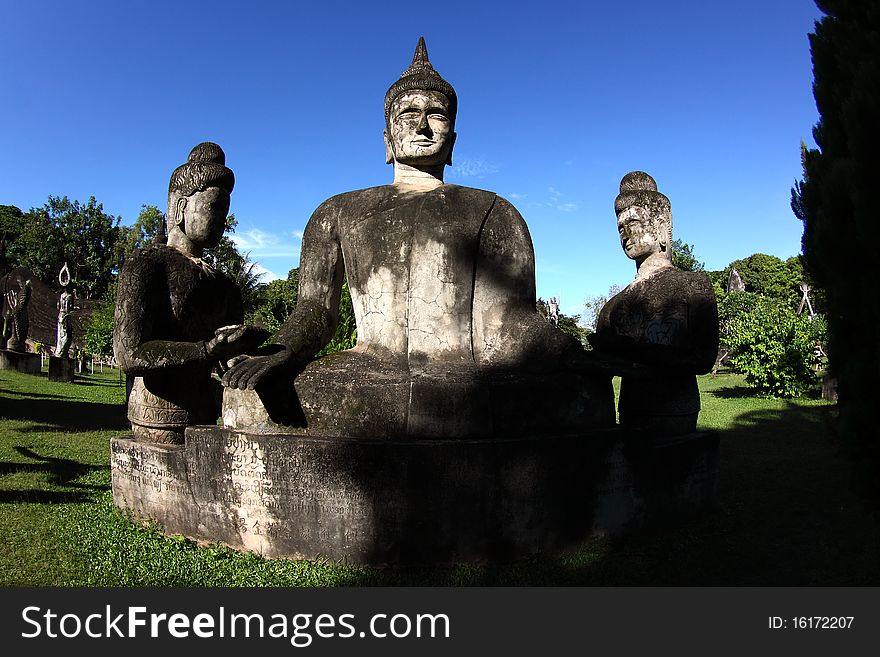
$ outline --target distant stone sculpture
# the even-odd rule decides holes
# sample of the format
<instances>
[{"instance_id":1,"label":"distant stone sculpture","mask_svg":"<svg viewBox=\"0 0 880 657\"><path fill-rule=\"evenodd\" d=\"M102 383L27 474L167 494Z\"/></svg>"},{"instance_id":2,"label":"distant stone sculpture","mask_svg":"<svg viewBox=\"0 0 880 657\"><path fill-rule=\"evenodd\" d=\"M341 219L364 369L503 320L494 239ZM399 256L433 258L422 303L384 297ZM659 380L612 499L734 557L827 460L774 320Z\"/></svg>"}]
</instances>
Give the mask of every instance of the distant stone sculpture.
<instances>
[{"instance_id":1,"label":"distant stone sculpture","mask_svg":"<svg viewBox=\"0 0 880 657\"><path fill-rule=\"evenodd\" d=\"M739 273L734 267L730 269L726 291L728 293L745 291L745 285Z\"/></svg>"},{"instance_id":2,"label":"distant stone sculpture","mask_svg":"<svg viewBox=\"0 0 880 657\"><path fill-rule=\"evenodd\" d=\"M702 273L680 271L673 267L671 259L672 231L671 205L667 197L658 192L654 179L646 173L637 171L624 175L615 204L621 244L627 256L636 261L637 273L635 280L606 303L599 316L596 331L589 339L594 348L650 366L649 374L622 377L619 405L620 424L626 427L647 430L663 436L685 434L695 430L700 401L695 375L710 371L718 353L718 322L716 302L710 280Z\"/></svg>"},{"instance_id":3,"label":"distant stone sculpture","mask_svg":"<svg viewBox=\"0 0 880 657\"><path fill-rule=\"evenodd\" d=\"M551 297L548 303L548 312L550 321L554 326L558 326L559 316L559 305L557 297Z\"/></svg>"},{"instance_id":4,"label":"distant stone sculpture","mask_svg":"<svg viewBox=\"0 0 880 657\"><path fill-rule=\"evenodd\" d=\"M54 355L63 358L67 358L69 351L71 340L70 325L71 313L73 302L73 295L68 291L67 287L70 281L70 273L66 262L59 273L59 282L63 288L59 298L58 307L59 311L58 316L56 344Z\"/></svg>"},{"instance_id":5,"label":"distant stone sculpture","mask_svg":"<svg viewBox=\"0 0 880 657\"><path fill-rule=\"evenodd\" d=\"M31 280L22 279L17 281L18 289L7 290L4 300L7 306L7 311L4 323L4 334L7 338L6 347L9 351L27 352L26 342L28 334L29 324L27 308L31 293Z\"/></svg>"},{"instance_id":6,"label":"distant stone sculpture","mask_svg":"<svg viewBox=\"0 0 880 657\"><path fill-rule=\"evenodd\" d=\"M167 244L159 242L135 251L125 262L119 276L114 334L114 353L123 371L135 377L127 412L135 439L160 443L181 443L186 425L214 423L219 415L219 385L210 378L213 368L222 366L226 360L256 346L268 334L261 329L242 326L243 312L240 293L234 282L201 259L203 249L215 246L223 234L234 181L233 172L225 166L225 155L218 145L206 141L192 149L187 161L173 172L169 186L167 218L168 228Z\"/></svg>"},{"instance_id":7,"label":"distant stone sculpture","mask_svg":"<svg viewBox=\"0 0 880 657\"><path fill-rule=\"evenodd\" d=\"M444 166L451 164L457 103L455 89L434 70L421 38L410 66L385 94L386 162L394 165L394 182L388 185L344 193L326 200L310 217L302 242L298 306L274 338L279 348L274 354L239 359L224 375L224 423L239 428L273 428L272 397L284 389L302 411L297 423L311 435L459 438L534 431L595 428L613 423L609 376L573 372L591 359L576 340L556 330L536 312L534 253L528 229L516 208L494 193L444 183ZM356 316L358 344L351 350L313 361L314 356L332 337L338 322L340 293L346 275ZM254 395L235 392L256 388L268 410L268 419L252 412L262 406ZM554 373L543 378L529 371L542 368ZM534 408L547 404L543 418ZM295 395L290 385L296 375ZM260 385L267 376L273 383Z\"/></svg>"}]
</instances>

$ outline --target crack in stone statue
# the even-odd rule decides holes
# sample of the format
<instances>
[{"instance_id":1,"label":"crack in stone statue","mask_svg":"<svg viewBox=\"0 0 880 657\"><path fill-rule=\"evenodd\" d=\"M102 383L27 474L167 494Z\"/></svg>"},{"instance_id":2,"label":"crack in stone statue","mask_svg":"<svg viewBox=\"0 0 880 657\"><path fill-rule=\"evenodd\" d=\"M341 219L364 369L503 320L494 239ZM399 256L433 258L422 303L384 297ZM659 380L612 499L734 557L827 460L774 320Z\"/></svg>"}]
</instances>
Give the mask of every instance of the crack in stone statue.
<instances>
[{"instance_id":1,"label":"crack in stone statue","mask_svg":"<svg viewBox=\"0 0 880 657\"><path fill-rule=\"evenodd\" d=\"M268 334L263 328L242 326L243 314L241 295L234 282L201 259L204 249L216 246L224 232L234 181L233 172L225 166L225 154L217 144L206 142L193 147L186 163L174 170L169 183L167 222L168 228L167 245L161 235L153 244L135 251L125 262L119 275L113 349L122 369L135 379L129 400L128 415L135 439L161 443L182 443L185 426L196 424L213 424L219 416L219 385L210 377L214 368L222 368L225 361L256 347Z\"/></svg>"},{"instance_id":2,"label":"crack in stone statue","mask_svg":"<svg viewBox=\"0 0 880 657\"><path fill-rule=\"evenodd\" d=\"M633 360L651 368L646 372L623 376L619 402L620 422L623 427L648 430L659 436L680 435L694 431L700 406L696 375L710 371L718 353L718 322L716 301L709 277L702 273L681 271L673 267L671 259L672 231L672 214L669 199L658 191L655 180L643 171L630 172L622 179L615 207L622 248L627 256L636 262L637 272L636 279L606 303L599 315L596 332L588 338L596 350Z\"/></svg>"},{"instance_id":3,"label":"crack in stone statue","mask_svg":"<svg viewBox=\"0 0 880 657\"><path fill-rule=\"evenodd\" d=\"M549 325L536 311L534 252L527 225L511 203L491 192L443 183L444 169L452 160L458 99L452 86L435 71L421 38L411 65L385 94L385 160L394 166L394 183L335 195L317 208L307 225L302 242L298 305L275 337L276 353L235 359L224 376L224 423L229 427L278 431L282 425L297 426L309 434L393 438L402 436L459 438L500 434L501 425L521 431L557 431L608 426L613 423L610 377L574 339ZM340 291L346 275L356 316L358 343L353 349L313 361L315 355L331 340L338 322ZM453 422L454 427L428 426L416 418L428 418L438 395L469 402L474 418ZM538 421L525 418L538 399L557 395L556 411ZM491 394L502 379L506 392Z\"/></svg>"}]
</instances>

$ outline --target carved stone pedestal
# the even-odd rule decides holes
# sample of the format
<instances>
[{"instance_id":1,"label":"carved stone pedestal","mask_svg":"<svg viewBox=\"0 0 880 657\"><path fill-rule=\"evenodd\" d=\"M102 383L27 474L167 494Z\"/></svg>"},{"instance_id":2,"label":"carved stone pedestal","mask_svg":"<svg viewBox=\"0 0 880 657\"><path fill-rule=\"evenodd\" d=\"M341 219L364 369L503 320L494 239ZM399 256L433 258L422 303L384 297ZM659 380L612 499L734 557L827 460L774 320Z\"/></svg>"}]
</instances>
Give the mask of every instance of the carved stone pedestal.
<instances>
[{"instance_id":1,"label":"carved stone pedestal","mask_svg":"<svg viewBox=\"0 0 880 657\"><path fill-rule=\"evenodd\" d=\"M12 370L28 374L41 375L41 355L8 350L0 350L0 370L5 369Z\"/></svg>"},{"instance_id":2,"label":"carved stone pedestal","mask_svg":"<svg viewBox=\"0 0 880 657\"><path fill-rule=\"evenodd\" d=\"M716 485L718 435L702 431L661 446L617 430L577 436L461 441L384 441L252 433L217 427L188 427L184 445L171 446L142 443L124 437L111 440L114 502L137 518L153 520L169 534L181 534L204 543L218 542L271 557L328 558L335 561L368 564L436 564L516 558L532 553L560 551L593 535L614 533L702 510L713 503Z\"/></svg>"},{"instance_id":3,"label":"carved stone pedestal","mask_svg":"<svg viewBox=\"0 0 880 657\"><path fill-rule=\"evenodd\" d=\"M48 378L50 381L65 382L73 382L75 375L76 363L73 359L53 356L49 356Z\"/></svg>"}]
</instances>

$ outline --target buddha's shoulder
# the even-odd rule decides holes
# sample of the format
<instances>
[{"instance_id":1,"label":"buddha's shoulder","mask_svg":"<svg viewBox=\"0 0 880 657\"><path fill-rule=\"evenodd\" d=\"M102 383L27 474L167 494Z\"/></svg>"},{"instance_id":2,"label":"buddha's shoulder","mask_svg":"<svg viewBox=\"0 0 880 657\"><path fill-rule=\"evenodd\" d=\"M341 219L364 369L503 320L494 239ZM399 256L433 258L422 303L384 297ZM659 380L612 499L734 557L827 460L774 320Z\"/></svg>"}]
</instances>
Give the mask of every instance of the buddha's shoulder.
<instances>
[{"instance_id":1,"label":"buddha's shoulder","mask_svg":"<svg viewBox=\"0 0 880 657\"><path fill-rule=\"evenodd\" d=\"M396 199L403 199L409 195L396 185L390 184L344 192L331 197L324 201L318 209L327 209L342 208L353 204L361 208L372 205L381 205ZM442 195L467 201L486 202L499 202L505 206L511 206L510 202L491 191L451 184L444 184L428 192L420 192L416 194Z\"/></svg>"},{"instance_id":2,"label":"buddha's shoulder","mask_svg":"<svg viewBox=\"0 0 880 657\"><path fill-rule=\"evenodd\" d=\"M396 192L394 185L383 185L379 186L366 188L344 192L333 196L327 199L317 208L316 213L343 209L349 207L363 207L382 203L382 202L395 196Z\"/></svg>"}]
</instances>

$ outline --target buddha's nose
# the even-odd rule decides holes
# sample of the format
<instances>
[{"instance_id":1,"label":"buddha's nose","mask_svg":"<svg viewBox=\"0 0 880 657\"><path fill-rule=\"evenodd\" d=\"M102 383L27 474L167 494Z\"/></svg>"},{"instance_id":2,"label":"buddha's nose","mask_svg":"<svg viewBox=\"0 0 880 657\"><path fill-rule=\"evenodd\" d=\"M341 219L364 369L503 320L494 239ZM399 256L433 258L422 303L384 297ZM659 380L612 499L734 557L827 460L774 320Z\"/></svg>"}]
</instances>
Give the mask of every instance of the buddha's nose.
<instances>
[{"instance_id":1,"label":"buddha's nose","mask_svg":"<svg viewBox=\"0 0 880 657\"><path fill-rule=\"evenodd\" d=\"M417 133L429 133L431 132L427 118L427 114L422 112L419 122L417 126Z\"/></svg>"}]
</instances>

